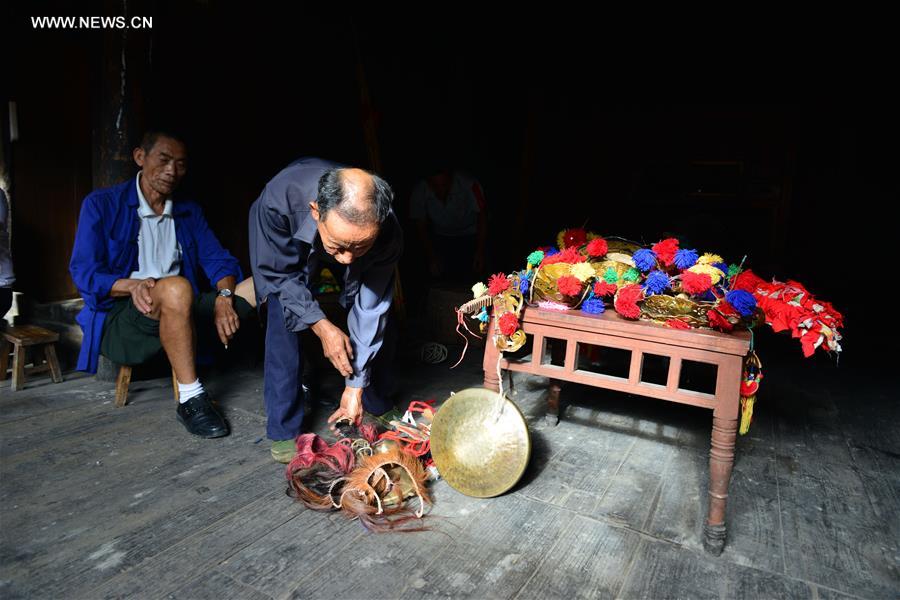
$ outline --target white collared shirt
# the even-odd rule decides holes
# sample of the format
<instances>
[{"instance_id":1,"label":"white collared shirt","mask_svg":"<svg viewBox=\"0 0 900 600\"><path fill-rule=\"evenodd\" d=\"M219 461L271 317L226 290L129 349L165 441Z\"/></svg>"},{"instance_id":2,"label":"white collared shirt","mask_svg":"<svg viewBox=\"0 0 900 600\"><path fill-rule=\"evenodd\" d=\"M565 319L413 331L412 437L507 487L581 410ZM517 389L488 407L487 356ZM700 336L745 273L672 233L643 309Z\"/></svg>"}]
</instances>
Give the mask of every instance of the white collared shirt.
<instances>
[{"instance_id":1,"label":"white collared shirt","mask_svg":"<svg viewBox=\"0 0 900 600\"><path fill-rule=\"evenodd\" d=\"M176 238L174 219L172 212L173 204L171 199L166 200L164 210L161 215L157 215L150 206L143 194L140 185L140 171L136 179L137 193L139 202L138 213L140 220L140 227L138 239L139 257L139 270L134 272L129 276L133 279L160 278L178 275L180 272L182 252Z\"/></svg>"}]
</instances>

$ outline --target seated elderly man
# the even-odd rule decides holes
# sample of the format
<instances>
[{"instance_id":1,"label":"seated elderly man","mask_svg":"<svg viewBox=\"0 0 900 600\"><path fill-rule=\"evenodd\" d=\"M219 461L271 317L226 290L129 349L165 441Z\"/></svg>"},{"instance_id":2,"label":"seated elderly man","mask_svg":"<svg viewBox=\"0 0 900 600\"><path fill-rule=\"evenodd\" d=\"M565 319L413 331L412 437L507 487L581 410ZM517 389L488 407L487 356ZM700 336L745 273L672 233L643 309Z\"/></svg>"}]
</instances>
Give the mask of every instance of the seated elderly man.
<instances>
[{"instance_id":1,"label":"seated elderly man","mask_svg":"<svg viewBox=\"0 0 900 600\"><path fill-rule=\"evenodd\" d=\"M177 136L163 131L146 132L140 146L133 151L133 158L140 169L137 176L113 187L93 191L83 201L69 271L86 304L77 319L84 333L77 369L96 373L100 353L119 364L134 365L147 361L163 348L174 371L180 396L176 416L189 432L208 439L228 435L228 425L213 405L198 378L195 363L195 318L200 331L213 327L225 348L240 326L240 319L252 313L252 308L242 296L253 297L251 280L237 286L242 277L238 261L218 243L197 203L172 196L188 169L185 143ZM206 281L214 283L216 290L201 293L201 287Z\"/></svg>"}]
</instances>

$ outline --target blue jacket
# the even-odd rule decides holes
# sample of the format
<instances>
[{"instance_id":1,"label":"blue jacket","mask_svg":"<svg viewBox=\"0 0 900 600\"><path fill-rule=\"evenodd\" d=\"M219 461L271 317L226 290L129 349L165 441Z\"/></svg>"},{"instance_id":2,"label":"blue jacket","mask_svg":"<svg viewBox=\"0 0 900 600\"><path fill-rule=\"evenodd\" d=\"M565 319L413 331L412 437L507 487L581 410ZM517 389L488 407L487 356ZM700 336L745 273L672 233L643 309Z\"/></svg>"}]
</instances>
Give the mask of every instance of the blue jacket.
<instances>
[{"instance_id":1,"label":"blue jacket","mask_svg":"<svg viewBox=\"0 0 900 600\"><path fill-rule=\"evenodd\" d=\"M70 265L70 273L86 305L76 318L84 333L77 369L92 373L96 373L105 316L115 302L109 293L116 280L129 277L132 272L138 269L138 235L140 226L136 182L134 178L112 187L93 191L83 200ZM196 295L210 283L215 283L227 276L235 276L239 282L242 276L238 261L221 245L209 227L199 206L195 202L176 199L173 205L176 238L182 249L181 275L190 281ZM200 280L201 270L207 281Z\"/></svg>"},{"instance_id":2,"label":"blue jacket","mask_svg":"<svg viewBox=\"0 0 900 600\"><path fill-rule=\"evenodd\" d=\"M311 277L320 263L339 265L323 249L316 222L310 214L309 203L317 198L319 178L329 169L340 165L320 159L308 157L291 163L270 181L250 210L249 228L250 258L257 298L260 302L272 294L277 295L284 312L284 322L290 332L302 331L325 317L309 286ZM339 301L349 310L347 324L353 351L353 375L345 379L346 386L367 387L370 381L370 366L382 346L394 290L394 273L403 248L402 230L392 210L381 227L375 243L367 253L350 264L344 271L344 284Z\"/></svg>"}]
</instances>

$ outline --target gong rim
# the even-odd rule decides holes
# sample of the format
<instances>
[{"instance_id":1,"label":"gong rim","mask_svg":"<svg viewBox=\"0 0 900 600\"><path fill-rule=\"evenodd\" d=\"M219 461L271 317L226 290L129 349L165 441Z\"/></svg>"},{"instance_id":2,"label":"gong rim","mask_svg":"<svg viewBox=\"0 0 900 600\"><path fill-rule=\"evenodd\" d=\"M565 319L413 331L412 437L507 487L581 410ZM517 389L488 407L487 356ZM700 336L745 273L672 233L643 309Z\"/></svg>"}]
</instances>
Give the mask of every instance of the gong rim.
<instances>
[{"instance_id":1,"label":"gong rim","mask_svg":"<svg viewBox=\"0 0 900 600\"><path fill-rule=\"evenodd\" d=\"M484 388L469 388L459 392L447 399L436 413L431 428L430 440L432 457L442 478L453 488L468 496L485 498L498 496L513 488L525 472L531 456L531 441L526 421L516 404L504 395L502 414L498 415L498 393Z\"/></svg>"}]
</instances>

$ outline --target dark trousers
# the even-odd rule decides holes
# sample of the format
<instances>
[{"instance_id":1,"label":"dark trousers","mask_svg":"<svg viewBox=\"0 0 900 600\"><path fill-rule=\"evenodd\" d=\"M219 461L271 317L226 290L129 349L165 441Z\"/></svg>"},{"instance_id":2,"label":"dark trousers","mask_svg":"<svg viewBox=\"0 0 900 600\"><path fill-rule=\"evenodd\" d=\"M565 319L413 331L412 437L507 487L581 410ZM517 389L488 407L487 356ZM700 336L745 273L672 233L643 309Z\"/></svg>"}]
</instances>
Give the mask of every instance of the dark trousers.
<instances>
[{"instance_id":1,"label":"dark trousers","mask_svg":"<svg viewBox=\"0 0 900 600\"><path fill-rule=\"evenodd\" d=\"M272 440L282 440L293 439L300 434L304 411L302 389L302 371L301 342L299 333L288 331L284 322L283 308L277 296L273 294L267 297L267 311L264 375L264 398L267 417L267 437ZM390 365L393 358L396 340L393 327L389 326L382 347L372 362L370 374L370 385L364 390L363 399L364 409L371 414L380 415L390 410L393 406L388 396L392 391L392 376Z\"/></svg>"}]
</instances>

